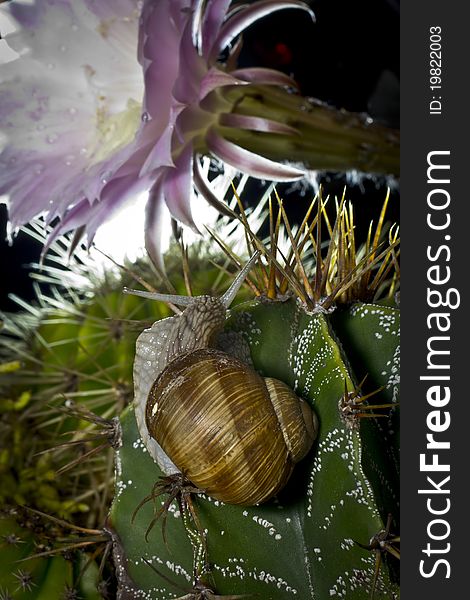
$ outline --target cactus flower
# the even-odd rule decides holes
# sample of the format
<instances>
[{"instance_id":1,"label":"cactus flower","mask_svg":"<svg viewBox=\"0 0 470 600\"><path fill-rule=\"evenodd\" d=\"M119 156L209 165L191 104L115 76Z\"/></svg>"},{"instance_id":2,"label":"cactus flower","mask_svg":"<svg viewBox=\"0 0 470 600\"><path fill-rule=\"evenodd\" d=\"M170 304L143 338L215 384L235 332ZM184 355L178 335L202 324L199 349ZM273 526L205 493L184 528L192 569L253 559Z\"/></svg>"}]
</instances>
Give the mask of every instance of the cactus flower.
<instances>
[{"instance_id":1,"label":"cactus flower","mask_svg":"<svg viewBox=\"0 0 470 600\"><path fill-rule=\"evenodd\" d=\"M7 141L1 155L0 194L9 194L9 219L13 230L41 213L56 226L50 240L67 231L82 228L91 242L98 227L139 192L150 191L147 206L146 243L150 254L158 264L160 215L165 205L176 220L194 227L189 201L194 184L209 201L220 205L201 172L198 154L209 153L242 171L256 177L283 181L301 178L303 170L270 159L227 140L222 132L236 129L285 135L297 133L285 123L259 116L232 114L237 96L230 102L219 93L222 88L233 90L259 85L294 86L290 77L268 69L235 69L231 60L239 34L253 22L276 9L297 8L312 13L304 2L271 0L229 8L230 0L145 0L108 0L76 2L69 0L36 0L31 6L12 1L6 9L20 27L5 39L20 57L0 67L4 85L0 95L0 122ZM223 63L219 56L227 49Z\"/></svg>"}]
</instances>

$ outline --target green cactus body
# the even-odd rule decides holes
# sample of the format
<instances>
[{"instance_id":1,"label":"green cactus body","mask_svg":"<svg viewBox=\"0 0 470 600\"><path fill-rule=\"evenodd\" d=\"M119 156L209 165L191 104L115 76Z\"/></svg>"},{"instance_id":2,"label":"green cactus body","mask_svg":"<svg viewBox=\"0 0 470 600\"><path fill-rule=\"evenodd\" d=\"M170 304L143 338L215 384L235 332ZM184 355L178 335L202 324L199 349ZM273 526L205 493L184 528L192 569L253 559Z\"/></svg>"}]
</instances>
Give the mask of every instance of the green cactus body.
<instances>
[{"instance_id":1,"label":"green cactus body","mask_svg":"<svg viewBox=\"0 0 470 600\"><path fill-rule=\"evenodd\" d=\"M35 543L35 536L29 528L28 518L22 528L12 516L0 516L0 546L1 550L0 573L0 598L16 600L45 600L74 598L83 598L87 600L99 600L102 596L97 592L98 574L98 568L92 568L87 570L80 579L79 583L75 588L74 583L83 565L83 560L71 561L61 556L31 557L32 554L39 554L40 550ZM71 596L66 596L68 590ZM74 589L75 596L71 595Z\"/></svg>"},{"instance_id":2,"label":"green cactus body","mask_svg":"<svg viewBox=\"0 0 470 600\"><path fill-rule=\"evenodd\" d=\"M284 302L250 302L233 309L225 329L248 344L254 367L263 375L278 378L290 386L314 408L321 424L319 435L309 455L298 464L288 484L276 499L255 507L229 506L200 494L193 500L206 537L209 568L200 576L206 587L223 597L238 594L274 600L292 598L325 600L332 597L362 600L374 590L375 598L398 598L398 587L394 568L382 567L375 582L377 552L367 548L376 534L384 530L388 515L392 515L392 530L396 529L398 512L395 432L396 408L385 418L360 418L367 411L359 405L348 411L341 399L350 400L358 395L357 383L368 373L367 385L373 390L383 385L385 389L374 396L373 405L397 402L398 311L394 308L359 304L331 314L308 313L292 300ZM171 506L166 520L166 545L159 524L152 528L146 539L146 530L154 515L151 501L134 513L161 473L140 442L133 413L131 409L122 415L122 444L118 451L115 497L108 522L115 542L115 555L122 598L168 599L190 593L197 568L197 535L179 512L176 503ZM157 509L165 499L158 498Z\"/></svg>"}]
</instances>

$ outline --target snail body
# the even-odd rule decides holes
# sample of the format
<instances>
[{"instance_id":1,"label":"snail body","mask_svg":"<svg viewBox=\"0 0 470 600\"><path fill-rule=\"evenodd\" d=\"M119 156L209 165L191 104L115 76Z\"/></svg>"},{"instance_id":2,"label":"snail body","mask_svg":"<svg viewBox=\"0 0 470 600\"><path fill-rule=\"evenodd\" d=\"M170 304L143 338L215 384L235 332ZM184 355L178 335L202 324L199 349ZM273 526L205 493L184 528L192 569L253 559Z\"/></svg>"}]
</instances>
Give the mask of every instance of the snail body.
<instances>
[{"instance_id":1,"label":"snail body","mask_svg":"<svg viewBox=\"0 0 470 600\"><path fill-rule=\"evenodd\" d=\"M143 442L150 454L166 474L181 472L197 487L212 497L231 504L254 505L264 502L279 492L289 479L295 464L307 454L314 441L318 427L316 416L306 402L297 397L287 385L275 379L262 377L242 361L213 347L216 335L222 330L228 307L254 261L255 256L240 273L226 294L220 298L205 296L193 298L171 297L171 301L187 307L181 315L158 321L140 335L137 341L134 374L136 419ZM151 295L168 301L169 296Z\"/></svg>"}]
</instances>

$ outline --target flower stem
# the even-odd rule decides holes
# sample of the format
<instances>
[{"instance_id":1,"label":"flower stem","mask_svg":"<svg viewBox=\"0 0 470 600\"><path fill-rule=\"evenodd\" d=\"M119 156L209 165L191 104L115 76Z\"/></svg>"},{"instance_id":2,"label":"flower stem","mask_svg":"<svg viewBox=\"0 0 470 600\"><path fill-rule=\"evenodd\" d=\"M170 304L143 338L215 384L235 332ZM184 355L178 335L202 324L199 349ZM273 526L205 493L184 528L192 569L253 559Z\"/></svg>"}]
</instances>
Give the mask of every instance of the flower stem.
<instances>
[{"instance_id":1,"label":"flower stem","mask_svg":"<svg viewBox=\"0 0 470 600\"><path fill-rule=\"evenodd\" d=\"M258 132L227 127L221 127L221 134L228 140L238 144L249 150L278 161L286 160L301 163L311 170L344 171L357 170L363 172L387 175L399 175L399 132L377 123L367 115L354 113L328 106L318 100L299 96L271 86L250 86L249 91L239 87L223 88L222 97L232 105L232 112L238 114L256 116L280 122L294 128L298 131L297 135Z\"/></svg>"}]
</instances>

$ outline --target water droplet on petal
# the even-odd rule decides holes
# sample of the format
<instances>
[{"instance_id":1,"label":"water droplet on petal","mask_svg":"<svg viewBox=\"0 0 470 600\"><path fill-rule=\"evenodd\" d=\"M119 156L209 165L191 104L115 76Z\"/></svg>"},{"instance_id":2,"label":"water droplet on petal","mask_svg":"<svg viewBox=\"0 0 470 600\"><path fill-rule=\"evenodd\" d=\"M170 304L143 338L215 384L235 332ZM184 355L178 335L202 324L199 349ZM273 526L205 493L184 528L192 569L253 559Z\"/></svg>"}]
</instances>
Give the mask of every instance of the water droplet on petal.
<instances>
[{"instance_id":1,"label":"water droplet on petal","mask_svg":"<svg viewBox=\"0 0 470 600\"><path fill-rule=\"evenodd\" d=\"M73 23L71 27L71 28L74 32L78 31L79 28L77 24L75 23Z\"/></svg>"},{"instance_id":2,"label":"water droplet on petal","mask_svg":"<svg viewBox=\"0 0 470 600\"><path fill-rule=\"evenodd\" d=\"M146 111L142 113L141 118L142 122L148 122L151 118L150 114Z\"/></svg>"},{"instance_id":3,"label":"water droplet on petal","mask_svg":"<svg viewBox=\"0 0 470 600\"><path fill-rule=\"evenodd\" d=\"M65 52L67 51L67 47L66 45L63 45L59 46L60 53L61 52Z\"/></svg>"},{"instance_id":4,"label":"water droplet on petal","mask_svg":"<svg viewBox=\"0 0 470 600\"><path fill-rule=\"evenodd\" d=\"M46 137L48 143L51 144L55 143L57 141L59 136L55 133L53 133L49 135L48 134L47 139Z\"/></svg>"},{"instance_id":5,"label":"water droplet on petal","mask_svg":"<svg viewBox=\"0 0 470 600\"><path fill-rule=\"evenodd\" d=\"M34 167L34 170L35 174L40 175L44 170L44 166L40 164L36 164Z\"/></svg>"},{"instance_id":6,"label":"water droplet on petal","mask_svg":"<svg viewBox=\"0 0 470 600\"><path fill-rule=\"evenodd\" d=\"M102 184L107 184L111 175L111 172L108 171L103 173L102 172L101 179Z\"/></svg>"},{"instance_id":7,"label":"water droplet on petal","mask_svg":"<svg viewBox=\"0 0 470 600\"><path fill-rule=\"evenodd\" d=\"M82 155L86 155L88 151L89 150L85 147L82 147L80 150L80 154Z\"/></svg>"},{"instance_id":8,"label":"water droplet on petal","mask_svg":"<svg viewBox=\"0 0 470 600\"><path fill-rule=\"evenodd\" d=\"M71 154L70 154L65 157L64 161L67 166L69 166L74 162L75 158L75 156Z\"/></svg>"}]
</instances>

